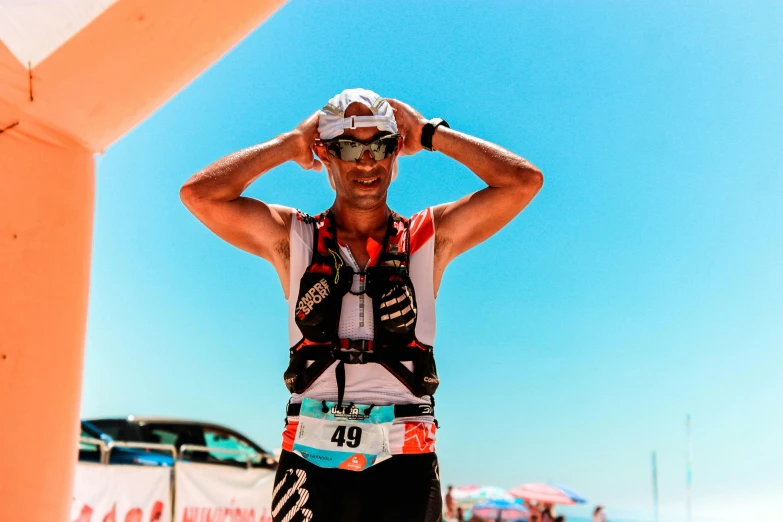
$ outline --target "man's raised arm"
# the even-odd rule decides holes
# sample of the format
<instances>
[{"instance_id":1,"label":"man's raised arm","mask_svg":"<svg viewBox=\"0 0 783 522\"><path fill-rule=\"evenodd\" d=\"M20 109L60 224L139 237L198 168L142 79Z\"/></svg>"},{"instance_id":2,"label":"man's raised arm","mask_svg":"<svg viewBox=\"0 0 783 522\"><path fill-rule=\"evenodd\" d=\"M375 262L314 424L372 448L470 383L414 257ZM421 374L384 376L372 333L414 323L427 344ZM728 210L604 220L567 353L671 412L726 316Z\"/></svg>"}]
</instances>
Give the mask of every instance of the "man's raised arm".
<instances>
[{"instance_id":1,"label":"man's raised arm","mask_svg":"<svg viewBox=\"0 0 783 522\"><path fill-rule=\"evenodd\" d=\"M432 138L432 148L463 164L484 181L488 186L457 201L435 207L437 258L438 269L442 270L456 256L489 238L519 214L543 186L543 176L540 170L523 158L497 145L439 125ZM410 106L396 100L388 100L395 110L395 116L404 138L403 154L412 154L421 150L421 132L426 120Z\"/></svg>"},{"instance_id":2,"label":"man's raised arm","mask_svg":"<svg viewBox=\"0 0 783 522\"><path fill-rule=\"evenodd\" d=\"M281 254L286 250L291 210L286 207L268 204L255 199L241 196L245 189L264 173L289 160L295 161L304 168L320 171L322 166L313 156L311 147L317 134L319 114L315 113L293 130L264 143L238 151L219 160L192 176L181 188L180 196L184 204L197 218L222 239L246 251L264 258L273 263L281 276Z\"/></svg>"}]
</instances>

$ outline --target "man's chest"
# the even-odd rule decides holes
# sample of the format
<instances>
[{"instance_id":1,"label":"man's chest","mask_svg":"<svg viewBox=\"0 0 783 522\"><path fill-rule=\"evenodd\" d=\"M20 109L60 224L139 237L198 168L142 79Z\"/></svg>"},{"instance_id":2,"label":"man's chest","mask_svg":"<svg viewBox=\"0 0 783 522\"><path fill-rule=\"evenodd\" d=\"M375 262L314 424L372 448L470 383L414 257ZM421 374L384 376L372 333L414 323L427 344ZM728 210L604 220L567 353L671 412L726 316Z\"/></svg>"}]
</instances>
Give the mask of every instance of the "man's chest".
<instances>
[{"instance_id":1,"label":"man's chest","mask_svg":"<svg viewBox=\"0 0 783 522\"><path fill-rule=\"evenodd\" d=\"M348 258L349 264L353 265L353 268L362 271L369 266L371 260L379 254L382 247L383 236L378 240L371 238L366 240L356 239L344 240L340 238L341 253Z\"/></svg>"}]
</instances>

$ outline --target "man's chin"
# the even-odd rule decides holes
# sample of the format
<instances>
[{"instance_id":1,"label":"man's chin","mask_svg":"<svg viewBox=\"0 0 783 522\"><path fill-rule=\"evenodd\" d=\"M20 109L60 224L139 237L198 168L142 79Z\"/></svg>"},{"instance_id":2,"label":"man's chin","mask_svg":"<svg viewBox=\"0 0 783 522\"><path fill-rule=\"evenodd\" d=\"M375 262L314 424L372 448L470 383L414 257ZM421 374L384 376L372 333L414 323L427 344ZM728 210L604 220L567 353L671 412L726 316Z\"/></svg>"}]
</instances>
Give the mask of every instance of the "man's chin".
<instances>
[{"instance_id":1,"label":"man's chin","mask_svg":"<svg viewBox=\"0 0 783 522\"><path fill-rule=\"evenodd\" d=\"M351 191L351 200L357 208L367 209L374 208L386 201L387 190L386 188L378 187L377 189L371 190L362 189Z\"/></svg>"}]
</instances>

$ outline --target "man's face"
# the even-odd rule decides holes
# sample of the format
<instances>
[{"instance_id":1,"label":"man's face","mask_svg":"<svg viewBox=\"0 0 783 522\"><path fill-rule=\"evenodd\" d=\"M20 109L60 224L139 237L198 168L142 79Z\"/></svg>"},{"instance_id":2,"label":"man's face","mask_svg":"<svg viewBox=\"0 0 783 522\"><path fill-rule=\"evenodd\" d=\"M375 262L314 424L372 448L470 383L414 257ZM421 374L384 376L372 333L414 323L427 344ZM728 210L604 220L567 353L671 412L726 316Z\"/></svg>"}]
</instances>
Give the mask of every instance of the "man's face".
<instances>
[{"instance_id":1,"label":"man's face","mask_svg":"<svg viewBox=\"0 0 783 522\"><path fill-rule=\"evenodd\" d=\"M316 152L332 176L338 199L345 200L355 207L362 209L371 209L385 203L385 199L391 180L392 166L396 160L396 153L382 160L376 161L367 149L358 162L344 161L329 153L325 146L321 145L316 147ZM354 129L348 129L334 139L353 139L364 143L368 143L382 136L390 134L375 127L361 127ZM371 109L360 103L352 103L345 112L345 116L372 116Z\"/></svg>"}]
</instances>

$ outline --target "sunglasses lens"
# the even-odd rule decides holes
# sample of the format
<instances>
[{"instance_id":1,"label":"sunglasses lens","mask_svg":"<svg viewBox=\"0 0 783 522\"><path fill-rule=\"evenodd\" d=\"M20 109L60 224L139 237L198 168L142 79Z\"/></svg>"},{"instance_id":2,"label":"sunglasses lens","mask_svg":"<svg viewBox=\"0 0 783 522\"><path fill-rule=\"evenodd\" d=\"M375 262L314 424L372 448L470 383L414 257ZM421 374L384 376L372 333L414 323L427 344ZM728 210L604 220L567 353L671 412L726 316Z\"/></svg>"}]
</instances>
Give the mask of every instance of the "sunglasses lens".
<instances>
[{"instance_id":1,"label":"sunglasses lens","mask_svg":"<svg viewBox=\"0 0 783 522\"><path fill-rule=\"evenodd\" d=\"M387 136L370 143L370 149L373 156L376 161L384 159L393 154L397 148L397 137Z\"/></svg>"},{"instance_id":2,"label":"sunglasses lens","mask_svg":"<svg viewBox=\"0 0 783 522\"><path fill-rule=\"evenodd\" d=\"M359 161L363 152L363 148L362 144L348 140L342 140L328 144L328 149L333 155L344 161L355 162Z\"/></svg>"}]
</instances>

